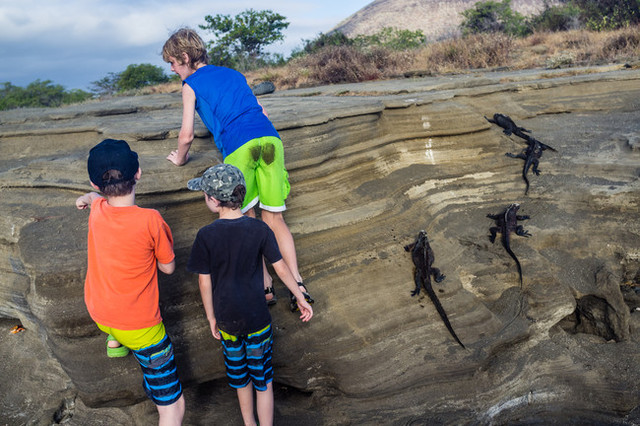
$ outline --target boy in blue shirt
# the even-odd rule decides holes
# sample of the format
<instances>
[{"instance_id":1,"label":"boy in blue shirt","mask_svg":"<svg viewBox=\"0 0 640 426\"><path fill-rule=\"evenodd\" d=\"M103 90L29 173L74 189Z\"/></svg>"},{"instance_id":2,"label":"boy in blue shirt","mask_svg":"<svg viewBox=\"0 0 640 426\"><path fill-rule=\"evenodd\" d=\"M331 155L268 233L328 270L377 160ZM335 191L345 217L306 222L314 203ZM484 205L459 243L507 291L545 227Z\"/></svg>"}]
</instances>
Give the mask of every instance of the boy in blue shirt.
<instances>
[{"instance_id":1,"label":"boy in blue shirt","mask_svg":"<svg viewBox=\"0 0 640 426\"><path fill-rule=\"evenodd\" d=\"M304 285L298 267L294 240L281 212L286 210L285 201L290 189L287 172L285 168L283 145L276 130L255 97L242 74L232 69L210 65L205 43L194 30L184 28L175 32L163 46L163 59L171 65L171 70L177 74L183 82L182 90L183 108L182 124L178 139L178 148L170 153L167 159L177 166L185 165L189 158L188 153L194 137L194 120L196 111L212 134L216 145L222 154L224 163L233 165L240 169L244 176L247 192L241 211L255 218L254 206L258 205L262 209L261 218L274 232L285 262L291 271L307 302L314 303ZM270 304L275 302L271 279L265 268L264 292ZM296 297L290 292L290 305L292 312L297 309Z\"/></svg>"},{"instance_id":2,"label":"boy in blue shirt","mask_svg":"<svg viewBox=\"0 0 640 426\"><path fill-rule=\"evenodd\" d=\"M309 321L313 315L312 308L305 300L294 278L279 252L274 234L267 225L260 221L242 214L241 207L245 193L244 178L239 169L229 164L219 164L206 170L203 176L188 181L188 189L196 191L203 191L206 205L213 212L219 214L219 219L200 229L193 244L187 268L191 272L198 273L200 292L213 337L222 341L226 370L230 386L236 389L244 423L248 425L255 425L253 402L253 387L257 392L257 410L260 425L270 425L273 421L273 390L272 385L273 371L271 362L272 348L271 316L263 295L263 257L269 261L280 278L296 298L303 322Z\"/></svg>"}]
</instances>

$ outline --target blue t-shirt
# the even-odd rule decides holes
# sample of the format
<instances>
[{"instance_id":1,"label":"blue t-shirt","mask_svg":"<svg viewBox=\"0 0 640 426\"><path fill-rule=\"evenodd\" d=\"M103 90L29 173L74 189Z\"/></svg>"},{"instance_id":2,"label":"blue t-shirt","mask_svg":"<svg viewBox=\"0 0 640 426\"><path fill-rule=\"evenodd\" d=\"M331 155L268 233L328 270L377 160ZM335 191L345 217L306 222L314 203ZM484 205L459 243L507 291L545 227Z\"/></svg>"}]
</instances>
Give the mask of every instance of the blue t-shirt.
<instances>
[{"instance_id":1,"label":"blue t-shirt","mask_svg":"<svg viewBox=\"0 0 640 426\"><path fill-rule=\"evenodd\" d=\"M214 313L219 328L232 335L245 335L260 330L270 324L271 318L264 294L263 271L263 255L271 264L282 259L274 234L264 222L246 216L236 219L219 219L200 229L193 244L186 270L194 273L211 275L212 282Z\"/></svg>"},{"instance_id":2,"label":"blue t-shirt","mask_svg":"<svg viewBox=\"0 0 640 426\"><path fill-rule=\"evenodd\" d=\"M212 134L215 142L224 158L249 141L256 138L268 136L280 137L271 122L264 114L261 107L242 74L232 69L212 65L208 65L198 69L183 82L194 90L196 97L196 109L203 122Z\"/></svg>"}]
</instances>

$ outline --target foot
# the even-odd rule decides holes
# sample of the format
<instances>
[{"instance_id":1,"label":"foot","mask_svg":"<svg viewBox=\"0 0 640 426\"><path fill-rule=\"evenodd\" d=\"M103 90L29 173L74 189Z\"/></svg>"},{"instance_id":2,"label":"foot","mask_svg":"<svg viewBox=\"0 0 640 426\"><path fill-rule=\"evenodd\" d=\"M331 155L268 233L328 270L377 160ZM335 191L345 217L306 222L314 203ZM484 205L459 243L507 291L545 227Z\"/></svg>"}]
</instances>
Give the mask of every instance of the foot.
<instances>
[{"instance_id":1,"label":"foot","mask_svg":"<svg viewBox=\"0 0 640 426\"><path fill-rule=\"evenodd\" d=\"M315 302L314 300L307 291L306 288L302 282L298 282L298 285L305 299L309 304L313 304ZM295 312L299 310L297 303L297 300L293 293L289 292L290 294L290 311Z\"/></svg>"},{"instance_id":2,"label":"foot","mask_svg":"<svg viewBox=\"0 0 640 426\"><path fill-rule=\"evenodd\" d=\"M107 338L106 344L107 348L107 353L108 357L112 358L123 357L127 356L129 353L129 349L118 342L113 336L109 334Z\"/></svg>"},{"instance_id":3,"label":"foot","mask_svg":"<svg viewBox=\"0 0 640 426\"><path fill-rule=\"evenodd\" d=\"M268 306L271 306L277 303L277 298L274 291L273 286L270 286L264 289L266 301Z\"/></svg>"}]
</instances>

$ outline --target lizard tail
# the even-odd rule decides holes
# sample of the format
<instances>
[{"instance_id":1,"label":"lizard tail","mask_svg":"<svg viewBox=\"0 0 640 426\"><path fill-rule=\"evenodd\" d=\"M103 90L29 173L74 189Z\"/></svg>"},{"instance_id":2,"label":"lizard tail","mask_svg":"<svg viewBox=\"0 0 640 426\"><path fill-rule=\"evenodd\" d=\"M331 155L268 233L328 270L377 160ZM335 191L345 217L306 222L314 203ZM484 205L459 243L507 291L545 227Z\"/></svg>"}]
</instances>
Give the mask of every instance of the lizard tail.
<instances>
[{"instance_id":1,"label":"lizard tail","mask_svg":"<svg viewBox=\"0 0 640 426\"><path fill-rule=\"evenodd\" d=\"M526 185L525 191L525 195L529 194L528 193L529 188L530 184L528 179L527 176L526 170L524 170L522 174L524 180ZM514 257L513 254L512 257ZM517 260L516 261L517 263Z\"/></svg>"},{"instance_id":2,"label":"lizard tail","mask_svg":"<svg viewBox=\"0 0 640 426\"><path fill-rule=\"evenodd\" d=\"M452 336L461 347L465 348L464 344L460 340L453 329L453 328L449 321L445 311L435 293L431 285L430 278L427 278L428 282L425 283L425 289L436 308L442 320Z\"/></svg>"},{"instance_id":3,"label":"lizard tail","mask_svg":"<svg viewBox=\"0 0 640 426\"><path fill-rule=\"evenodd\" d=\"M522 290L523 285L522 270L521 265L518 259L511 249L510 248L508 244L505 244L505 249L514 260L516 264L519 276L520 283L520 287Z\"/></svg>"}]
</instances>

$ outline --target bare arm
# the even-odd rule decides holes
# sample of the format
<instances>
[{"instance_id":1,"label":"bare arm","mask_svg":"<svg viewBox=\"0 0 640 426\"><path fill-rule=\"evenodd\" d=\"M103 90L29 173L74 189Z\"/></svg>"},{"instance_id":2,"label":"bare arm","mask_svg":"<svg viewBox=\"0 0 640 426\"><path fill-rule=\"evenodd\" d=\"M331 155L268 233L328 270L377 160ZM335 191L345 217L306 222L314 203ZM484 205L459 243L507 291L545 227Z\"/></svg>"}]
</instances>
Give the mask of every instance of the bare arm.
<instances>
[{"instance_id":1,"label":"bare arm","mask_svg":"<svg viewBox=\"0 0 640 426\"><path fill-rule=\"evenodd\" d=\"M93 201L97 198L102 198L102 196L95 192L89 192L77 198L75 203L77 208L83 210L81 209L86 209L90 207Z\"/></svg>"},{"instance_id":2,"label":"bare arm","mask_svg":"<svg viewBox=\"0 0 640 426\"><path fill-rule=\"evenodd\" d=\"M212 292L212 286L211 275L207 274L199 274L199 287L201 296L207 319L209 322L212 334L215 339L220 340L221 336L219 331L217 327L217 324L214 313L213 301Z\"/></svg>"},{"instance_id":3,"label":"bare arm","mask_svg":"<svg viewBox=\"0 0 640 426\"><path fill-rule=\"evenodd\" d=\"M300 319L304 322L309 321L313 315L313 311L311 307L305 299L297 284L297 283L290 270L282 258L277 262L272 264L275 271L278 276L286 286L293 294L296 297L297 303L301 313Z\"/></svg>"},{"instance_id":4,"label":"bare arm","mask_svg":"<svg viewBox=\"0 0 640 426\"><path fill-rule=\"evenodd\" d=\"M268 115L265 108L264 107L260 102L261 101L257 100L258 103L262 109L263 114L268 118Z\"/></svg>"},{"instance_id":5,"label":"bare arm","mask_svg":"<svg viewBox=\"0 0 640 426\"><path fill-rule=\"evenodd\" d=\"M162 263L158 262L157 265L158 269L164 273L169 275L173 273L175 270L175 259L169 263Z\"/></svg>"},{"instance_id":6,"label":"bare arm","mask_svg":"<svg viewBox=\"0 0 640 426\"><path fill-rule=\"evenodd\" d=\"M178 138L178 149L173 151L167 156L167 160L178 166L181 166L187 163L189 159L188 153L194 137L195 104L196 100L195 92L193 90L188 84L184 84L182 88L183 112L181 128Z\"/></svg>"}]
</instances>

